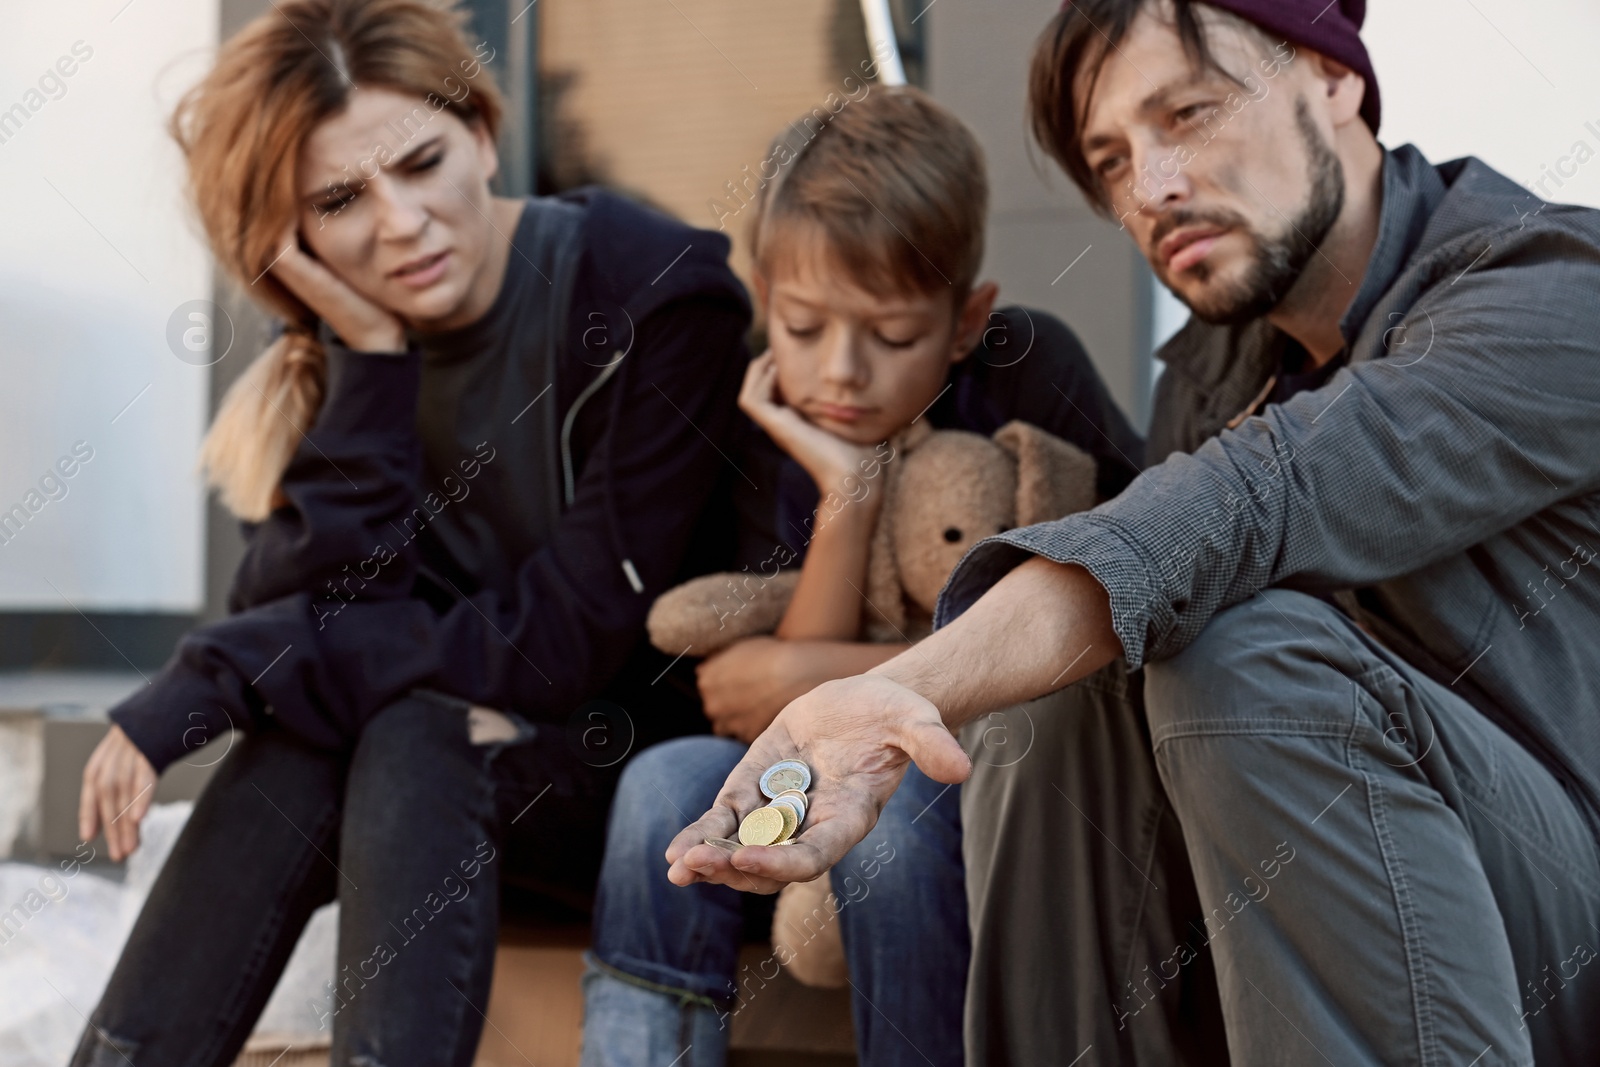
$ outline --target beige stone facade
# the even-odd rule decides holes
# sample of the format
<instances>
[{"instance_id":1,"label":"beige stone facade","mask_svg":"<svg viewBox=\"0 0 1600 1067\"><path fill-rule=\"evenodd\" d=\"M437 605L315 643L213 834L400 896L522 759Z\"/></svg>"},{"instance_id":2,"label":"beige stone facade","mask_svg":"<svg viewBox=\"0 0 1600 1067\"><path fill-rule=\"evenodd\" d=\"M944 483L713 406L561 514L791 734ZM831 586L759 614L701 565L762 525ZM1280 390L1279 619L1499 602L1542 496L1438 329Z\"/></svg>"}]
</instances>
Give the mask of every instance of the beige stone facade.
<instances>
[{"instance_id":1,"label":"beige stone facade","mask_svg":"<svg viewBox=\"0 0 1600 1067\"><path fill-rule=\"evenodd\" d=\"M553 120L558 130L549 167L558 180L577 172L640 196L696 226L716 228L721 223L735 242L734 268L747 278L748 256L741 234L749 213L734 214L740 205L726 186L757 172L773 135L788 122L826 103L829 94L850 92L843 81L868 54L855 0L790 0L784 4L732 0L540 0L540 71L558 87Z\"/></svg>"}]
</instances>

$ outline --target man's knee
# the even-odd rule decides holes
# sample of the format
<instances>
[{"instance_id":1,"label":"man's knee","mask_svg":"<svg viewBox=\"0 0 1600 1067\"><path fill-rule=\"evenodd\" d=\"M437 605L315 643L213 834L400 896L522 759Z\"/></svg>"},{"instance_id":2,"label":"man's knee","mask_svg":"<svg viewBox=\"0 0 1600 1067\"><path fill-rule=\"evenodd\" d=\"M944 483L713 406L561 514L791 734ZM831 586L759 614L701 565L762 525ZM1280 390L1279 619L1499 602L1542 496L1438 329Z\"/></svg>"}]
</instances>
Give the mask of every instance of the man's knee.
<instances>
[{"instance_id":1,"label":"man's knee","mask_svg":"<svg viewBox=\"0 0 1600 1067\"><path fill-rule=\"evenodd\" d=\"M1338 720L1348 722L1349 687L1374 665L1360 653L1359 643L1352 636L1355 624L1329 603L1296 591L1273 589L1218 612L1191 643L1171 657L1146 664L1144 698L1153 741L1157 747L1177 732L1272 732L1275 726L1296 730L1307 725L1308 718L1327 720L1336 706Z\"/></svg>"}]
</instances>

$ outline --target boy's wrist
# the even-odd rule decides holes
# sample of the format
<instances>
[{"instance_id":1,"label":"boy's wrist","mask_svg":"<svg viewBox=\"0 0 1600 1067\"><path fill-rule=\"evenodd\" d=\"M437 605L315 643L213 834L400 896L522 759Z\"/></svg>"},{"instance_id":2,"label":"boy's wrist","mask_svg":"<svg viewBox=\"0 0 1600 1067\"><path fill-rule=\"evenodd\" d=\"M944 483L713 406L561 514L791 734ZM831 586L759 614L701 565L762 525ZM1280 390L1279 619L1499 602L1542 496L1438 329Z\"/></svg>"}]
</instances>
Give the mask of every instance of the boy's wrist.
<instances>
[{"instance_id":1,"label":"boy's wrist","mask_svg":"<svg viewBox=\"0 0 1600 1067\"><path fill-rule=\"evenodd\" d=\"M884 482L882 463L865 459L861 466L837 467L818 467L802 464L819 493L819 510L824 505L830 505L834 511L843 506L868 503L874 510L882 502Z\"/></svg>"},{"instance_id":2,"label":"boy's wrist","mask_svg":"<svg viewBox=\"0 0 1600 1067\"><path fill-rule=\"evenodd\" d=\"M826 530L834 531L830 536L839 536L846 531L855 532L869 537L877 521L885 495L877 485L872 485L865 493L859 490L852 496L838 490L828 491L819 486L819 500L815 512L813 526L814 534L820 536Z\"/></svg>"}]
</instances>

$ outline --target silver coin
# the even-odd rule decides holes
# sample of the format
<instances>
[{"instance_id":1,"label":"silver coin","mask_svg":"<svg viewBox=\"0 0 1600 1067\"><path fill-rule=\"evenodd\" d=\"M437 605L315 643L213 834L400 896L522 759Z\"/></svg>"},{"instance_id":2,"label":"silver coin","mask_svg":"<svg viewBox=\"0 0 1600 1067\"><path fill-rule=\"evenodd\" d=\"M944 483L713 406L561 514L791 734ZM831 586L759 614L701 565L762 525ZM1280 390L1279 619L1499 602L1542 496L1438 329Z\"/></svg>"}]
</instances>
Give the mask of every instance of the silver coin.
<instances>
[{"instance_id":1,"label":"silver coin","mask_svg":"<svg viewBox=\"0 0 1600 1067\"><path fill-rule=\"evenodd\" d=\"M769 806L783 805L788 807L795 813L797 826L804 822L807 808L805 802L791 793L785 793L776 797L770 802Z\"/></svg>"},{"instance_id":2,"label":"silver coin","mask_svg":"<svg viewBox=\"0 0 1600 1067\"><path fill-rule=\"evenodd\" d=\"M735 851L742 847L740 843L736 841L717 837L709 837L704 840L705 844L720 848L730 852Z\"/></svg>"},{"instance_id":3,"label":"silver coin","mask_svg":"<svg viewBox=\"0 0 1600 1067\"><path fill-rule=\"evenodd\" d=\"M808 808L809 804L809 798L805 793L799 790L786 790L777 794L774 800L785 798L793 799L799 803L803 809Z\"/></svg>"},{"instance_id":4,"label":"silver coin","mask_svg":"<svg viewBox=\"0 0 1600 1067\"><path fill-rule=\"evenodd\" d=\"M794 759L778 761L766 770L761 777L760 788L764 795L770 799L787 790L797 790L803 793L808 790L812 780L810 769L804 762Z\"/></svg>"}]
</instances>

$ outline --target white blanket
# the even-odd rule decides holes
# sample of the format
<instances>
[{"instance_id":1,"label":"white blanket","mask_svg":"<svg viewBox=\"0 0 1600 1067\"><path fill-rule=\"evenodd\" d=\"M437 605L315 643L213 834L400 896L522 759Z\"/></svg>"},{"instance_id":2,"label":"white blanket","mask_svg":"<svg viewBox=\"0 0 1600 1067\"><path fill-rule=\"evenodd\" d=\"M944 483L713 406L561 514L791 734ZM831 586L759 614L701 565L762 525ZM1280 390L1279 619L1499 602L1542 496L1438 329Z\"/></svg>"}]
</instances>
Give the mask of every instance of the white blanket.
<instances>
[{"instance_id":1,"label":"white blanket","mask_svg":"<svg viewBox=\"0 0 1600 1067\"><path fill-rule=\"evenodd\" d=\"M56 1067L68 1060L100 996L146 896L192 808L188 802L153 806L141 827L142 844L128 860L125 880L120 883L82 869L0 862L0 1063L8 1067ZM326 1003L325 983L333 977L337 932L337 903L320 908L313 916L257 1026L256 1032L298 1036L297 1045L327 1040L328 1030L319 1031L315 1003Z\"/></svg>"}]
</instances>

